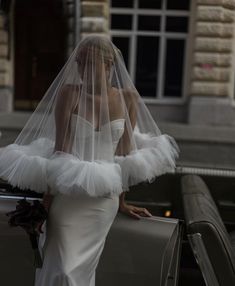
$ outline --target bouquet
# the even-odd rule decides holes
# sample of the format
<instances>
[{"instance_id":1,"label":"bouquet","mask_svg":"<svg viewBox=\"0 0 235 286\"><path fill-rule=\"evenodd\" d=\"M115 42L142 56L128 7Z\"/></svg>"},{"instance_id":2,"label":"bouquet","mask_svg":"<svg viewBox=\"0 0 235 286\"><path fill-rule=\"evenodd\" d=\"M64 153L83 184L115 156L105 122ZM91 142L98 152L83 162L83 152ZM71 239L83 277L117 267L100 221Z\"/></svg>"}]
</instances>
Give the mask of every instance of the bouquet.
<instances>
[{"instance_id":1,"label":"bouquet","mask_svg":"<svg viewBox=\"0 0 235 286\"><path fill-rule=\"evenodd\" d=\"M29 236L32 248L34 252L34 266L38 268L42 267L42 259L38 247L38 237L42 232L40 227L47 218L48 214L47 210L45 208L42 203L38 200L34 200L32 205L26 199L22 199L17 202L16 209L5 214L10 217L8 223L12 227L19 226L23 228Z\"/></svg>"}]
</instances>

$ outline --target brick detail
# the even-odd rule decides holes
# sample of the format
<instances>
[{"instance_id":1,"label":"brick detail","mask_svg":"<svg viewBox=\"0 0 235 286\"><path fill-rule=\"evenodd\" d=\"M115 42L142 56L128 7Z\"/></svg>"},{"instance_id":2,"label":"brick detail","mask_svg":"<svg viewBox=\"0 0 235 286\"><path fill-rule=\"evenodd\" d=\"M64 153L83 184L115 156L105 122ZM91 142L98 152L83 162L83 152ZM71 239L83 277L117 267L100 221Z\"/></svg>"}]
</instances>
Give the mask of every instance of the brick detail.
<instances>
[{"instance_id":1,"label":"brick detail","mask_svg":"<svg viewBox=\"0 0 235 286\"><path fill-rule=\"evenodd\" d=\"M230 10L223 7L211 6L212 7L204 6L200 6L198 7L197 16L197 20L200 21L220 22L234 22L234 14L233 10Z\"/></svg>"},{"instance_id":2,"label":"brick detail","mask_svg":"<svg viewBox=\"0 0 235 286\"><path fill-rule=\"evenodd\" d=\"M6 88L0 88L0 112L11 112L13 108L12 99L13 101L12 91Z\"/></svg>"},{"instance_id":3,"label":"brick detail","mask_svg":"<svg viewBox=\"0 0 235 286\"><path fill-rule=\"evenodd\" d=\"M75 7L74 2L66 2L66 7L65 9L66 13L66 17L73 17L74 15L74 11Z\"/></svg>"},{"instance_id":4,"label":"brick detail","mask_svg":"<svg viewBox=\"0 0 235 286\"><path fill-rule=\"evenodd\" d=\"M196 51L213 52L232 52L233 50L233 40L231 39L212 38L210 38L206 37L202 37L200 38L196 38L195 45L195 49Z\"/></svg>"},{"instance_id":5,"label":"brick detail","mask_svg":"<svg viewBox=\"0 0 235 286\"><path fill-rule=\"evenodd\" d=\"M108 19L109 13L108 5L105 4L107 3L99 2L89 2L85 1L81 3L81 16L84 17L103 17L107 19Z\"/></svg>"},{"instance_id":6,"label":"brick detail","mask_svg":"<svg viewBox=\"0 0 235 286\"><path fill-rule=\"evenodd\" d=\"M9 61L8 63L7 59L3 58L0 58L0 72L5 72L9 71Z\"/></svg>"},{"instance_id":7,"label":"brick detail","mask_svg":"<svg viewBox=\"0 0 235 286\"><path fill-rule=\"evenodd\" d=\"M13 107L12 100L13 96L12 81L12 59L8 59L9 38L8 31L6 28L6 19L4 14L0 14L0 111L7 112L11 112Z\"/></svg>"},{"instance_id":8,"label":"brick detail","mask_svg":"<svg viewBox=\"0 0 235 286\"><path fill-rule=\"evenodd\" d=\"M231 54L213 53L200 52L196 52L194 55L194 65L203 65L207 64L215 66L224 67L230 67L232 62L233 58Z\"/></svg>"},{"instance_id":9,"label":"brick detail","mask_svg":"<svg viewBox=\"0 0 235 286\"><path fill-rule=\"evenodd\" d=\"M2 30L0 30L0 44L4 43L2 44L7 44L8 42L8 35L6 31Z\"/></svg>"},{"instance_id":10,"label":"brick detail","mask_svg":"<svg viewBox=\"0 0 235 286\"><path fill-rule=\"evenodd\" d=\"M0 29L3 29L5 24L5 16L0 14Z\"/></svg>"},{"instance_id":11,"label":"brick detail","mask_svg":"<svg viewBox=\"0 0 235 286\"><path fill-rule=\"evenodd\" d=\"M74 31L75 23L75 19L71 17L67 19L67 28L69 33Z\"/></svg>"},{"instance_id":12,"label":"brick detail","mask_svg":"<svg viewBox=\"0 0 235 286\"><path fill-rule=\"evenodd\" d=\"M225 83L221 83L207 82L195 81L192 83L191 90L191 94L193 95L212 96L229 96L229 85Z\"/></svg>"},{"instance_id":13,"label":"brick detail","mask_svg":"<svg viewBox=\"0 0 235 286\"><path fill-rule=\"evenodd\" d=\"M215 6L217 5L232 9L235 9L235 1L233 0L197 0L197 3L203 5L209 5L207 6L211 5Z\"/></svg>"},{"instance_id":14,"label":"brick detail","mask_svg":"<svg viewBox=\"0 0 235 286\"><path fill-rule=\"evenodd\" d=\"M109 32L109 2L108 0L90 1L86 0L88 1L82 1L81 4L81 20L80 31L83 35L91 33L101 33L108 34Z\"/></svg>"},{"instance_id":15,"label":"brick detail","mask_svg":"<svg viewBox=\"0 0 235 286\"><path fill-rule=\"evenodd\" d=\"M221 68L215 67L208 65L204 65L206 66L198 67L194 67L193 72L193 78L194 80L211 81L217 81L217 82L221 81L225 81L225 82L230 80L231 72L232 71L228 68Z\"/></svg>"},{"instance_id":16,"label":"brick detail","mask_svg":"<svg viewBox=\"0 0 235 286\"><path fill-rule=\"evenodd\" d=\"M96 33L99 32L108 32L108 23L106 19L101 17L83 17L81 21L81 28L82 32Z\"/></svg>"},{"instance_id":17,"label":"brick detail","mask_svg":"<svg viewBox=\"0 0 235 286\"><path fill-rule=\"evenodd\" d=\"M91 0L88 2L94 2L95 3L96 2L101 3L105 3L109 5L109 1L111 0ZM81 0L81 2L87 2L87 0Z\"/></svg>"},{"instance_id":18,"label":"brick detail","mask_svg":"<svg viewBox=\"0 0 235 286\"><path fill-rule=\"evenodd\" d=\"M99 33L92 33L94 35L101 35L105 36L110 37L110 35L106 33L102 33L98 32ZM81 35L81 39L83 39L91 33L82 33L81 33L80 37Z\"/></svg>"},{"instance_id":19,"label":"brick detail","mask_svg":"<svg viewBox=\"0 0 235 286\"><path fill-rule=\"evenodd\" d=\"M195 7L195 20L193 29L194 33L191 75L191 87L190 91L192 95L209 96L217 96L232 97L234 92L234 59L235 47L234 43L235 27L234 23L235 17L235 0L197 0Z\"/></svg>"},{"instance_id":20,"label":"brick detail","mask_svg":"<svg viewBox=\"0 0 235 286\"><path fill-rule=\"evenodd\" d=\"M11 85L10 84L10 78L9 73L5 72L1 72L3 73L0 73L0 87L7 86Z\"/></svg>"},{"instance_id":21,"label":"brick detail","mask_svg":"<svg viewBox=\"0 0 235 286\"><path fill-rule=\"evenodd\" d=\"M196 26L196 34L199 36L214 37L229 38L233 37L234 29L234 25L232 24L213 23L203 22L198 22Z\"/></svg>"},{"instance_id":22,"label":"brick detail","mask_svg":"<svg viewBox=\"0 0 235 286\"><path fill-rule=\"evenodd\" d=\"M0 44L0 57L7 57L8 53L8 45L6 44Z\"/></svg>"}]
</instances>

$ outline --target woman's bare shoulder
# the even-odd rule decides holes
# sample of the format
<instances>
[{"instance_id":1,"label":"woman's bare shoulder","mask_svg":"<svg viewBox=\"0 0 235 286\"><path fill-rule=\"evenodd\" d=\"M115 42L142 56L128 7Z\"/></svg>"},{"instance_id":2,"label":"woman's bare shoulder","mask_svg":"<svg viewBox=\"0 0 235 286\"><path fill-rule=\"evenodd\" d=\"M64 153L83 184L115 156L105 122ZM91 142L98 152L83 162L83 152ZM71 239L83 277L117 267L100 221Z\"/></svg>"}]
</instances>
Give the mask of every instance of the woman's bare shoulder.
<instances>
[{"instance_id":1,"label":"woman's bare shoulder","mask_svg":"<svg viewBox=\"0 0 235 286\"><path fill-rule=\"evenodd\" d=\"M124 97L131 97L131 99L136 99L138 96L138 91L137 93L136 89L132 88L134 89L129 88L123 89L114 88L114 86L112 89L113 93L118 94L123 94Z\"/></svg>"},{"instance_id":2,"label":"woman's bare shoulder","mask_svg":"<svg viewBox=\"0 0 235 286\"><path fill-rule=\"evenodd\" d=\"M80 88L79 85L66 84L64 85L60 88L60 94L67 95L71 95L71 96L79 93Z\"/></svg>"},{"instance_id":3,"label":"woman's bare shoulder","mask_svg":"<svg viewBox=\"0 0 235 286\"><path fill-rule=\"evenodd\" d=\"M138 92L134 89L130 89L131 88L127 89L115 89L116 94L122 94L126 103L127 106L130 106L137 103L138 99Z\"/></svg>"},{"instance_id":4,"label":"woman's bare shoulder","mask_svg":"<svg viewBox=\"0 0 235 286\"><path fill-rule=\"evenodd\" d=\"M79 92L79 86L77 85L67 84L65 85L64 85L60 88L57 100L57 103L62 105L69 106L73 106L76 101L78 100Z\"/></svg>"}]
</instances>

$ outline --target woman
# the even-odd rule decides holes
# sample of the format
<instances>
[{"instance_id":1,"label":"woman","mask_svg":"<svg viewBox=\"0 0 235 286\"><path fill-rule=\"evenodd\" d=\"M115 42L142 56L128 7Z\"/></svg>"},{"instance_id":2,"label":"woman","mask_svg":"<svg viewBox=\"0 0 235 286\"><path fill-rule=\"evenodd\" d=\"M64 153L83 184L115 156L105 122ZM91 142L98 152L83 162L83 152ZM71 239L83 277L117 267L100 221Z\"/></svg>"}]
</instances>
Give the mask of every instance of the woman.
<instances>
[{"instance_id":1,"label":"woman","mask_svg":"<svg viewBox=\"0 0 235 286\"><path fill-rule=\"evenodd\" d=\"M50 87L14 144L8 146L0 153L0 176L6 179L13 185L45 193L43 201L50 213L45 227L46 237L40 236L41 242L45 238L42 252L43 256L43 267L36 272L35 286L61 286L65 285L76 286L88 286L95 285L95 270L102 252L107 234L119 209L123 212L135 218L152 215L144 208L139 208L125 203L124 197L130 186L145 181L151 181L161 174L174 169L178 150L177 146L173 138L167 135L162 135L144 103L134 86L129 76L120 52L110 40L103 36L90 35L80 42Z\"/></svg>"}]
</instances>

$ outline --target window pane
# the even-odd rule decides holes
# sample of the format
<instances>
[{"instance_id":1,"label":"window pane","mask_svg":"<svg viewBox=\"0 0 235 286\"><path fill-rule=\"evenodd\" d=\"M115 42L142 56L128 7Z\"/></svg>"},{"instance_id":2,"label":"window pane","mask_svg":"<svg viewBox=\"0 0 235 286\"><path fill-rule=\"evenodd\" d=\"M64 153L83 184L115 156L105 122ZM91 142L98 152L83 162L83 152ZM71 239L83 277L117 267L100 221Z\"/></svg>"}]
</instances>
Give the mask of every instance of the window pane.
<instances>
[{"instance_id":1,"label":"window pane","mask_svg":"<svg viewBox=\"0 0 235 286\"><path fill-rule=\"evenodd\" d=\"M111 2L111 6L114 7L122 7L126 8L130 7L129 8L133 7L133 0L112 0Z\"/></svg>"},{"instance_id":2,"label":"window pane","mask_svg":"<svg viewBox=\"0 0 235 286\"><path fill-rule=\"evenodd\" d=\"M157 75L158 61L159 41L159 37L149 37L139 36L137 40L137 52L136 81L135 79L137 89L142 96L151 97L156 97Z\"/></svg>"},{"instance_id":3,"label":"window pane","mask_svg":"<svg viewBox=\"0 0 235 286\"><path fill-rule=\"evenodd\" d=\"M129 38L125 37L112 37L112 40L115 45L121 50L123 57L127 68L128 70L129 62L129 40L130 42Z\"/></svg>"},{"instance_id":4,"label":"window pane","mask_svg":"<svg viewBox=\"0 0 235 286\"><path fill-rule=\"evenodd\" d=\"M167 0L167 9L172 10L189 10L190 8L190 0L177 0L179 1L173 0Z\"/></svg>"},{"instance_id":5,"label":"window pane","mask_svg":"<svg viewBox=\"0 0 235 286\"><path fill-rule=\"evenodd\" d=\"M160 29L160 17L158 16L139 16L138 19L138 30L147 31L159 31Z\"/></svg>"},{"instance_id":6,"label":"window pane","mask_svg":"<svg viewBox=\"0 0 235 286\"><path fill-rule=\"evenodd\" d=\"M162 5L162 0L139 0L139 8L154 9L161 9Z\"/></svg>"},{"instance_id":7,"label":"window pane","mask_svg":"<svg viewBox=\"0 0 235 286\"><path fill-rule=\"evenodd\" d=\"M131 30L132 28L132 16L130 15L117 15L113 14L111 17L111 29L116 29L127 30Z\"/></svg>"},{"instance_id":8,"label":"window pane","mask_svg":"<svg viewBox=\"0 0 235 286\"><path fill-rule=\"evenodd\" d=\"M180 17L168 16L166 20L166 31L169 32L187 32L188 30L188 17Z\"/></svg>"},{"instance_id":9,"label":"window pane","mask_svg":"<svg viewBox=\"0 0 235 286\"><path fill-rule=\"evenodd\" d=\"M168 39L167 42L166 56L165 69L164 95L165 96L177 97L181 97L182 95L182 82L183 76L184 56L185 44L185 40L173 39Z\"/></svg>"}]
</instances>

